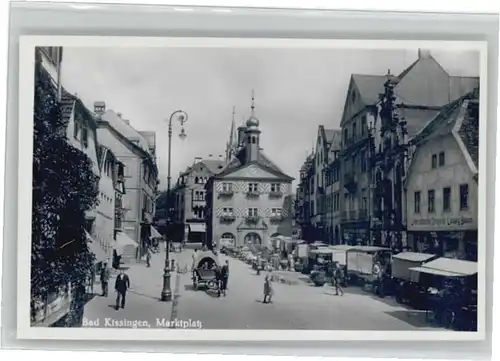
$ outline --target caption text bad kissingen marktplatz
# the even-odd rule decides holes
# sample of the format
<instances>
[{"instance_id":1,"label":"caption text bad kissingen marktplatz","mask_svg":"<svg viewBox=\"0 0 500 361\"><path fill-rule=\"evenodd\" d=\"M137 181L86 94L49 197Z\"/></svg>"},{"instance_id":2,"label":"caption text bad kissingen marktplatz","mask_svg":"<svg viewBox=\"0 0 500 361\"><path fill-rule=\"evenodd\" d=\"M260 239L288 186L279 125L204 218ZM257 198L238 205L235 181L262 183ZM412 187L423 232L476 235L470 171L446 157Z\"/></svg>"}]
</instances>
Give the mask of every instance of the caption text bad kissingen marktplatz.
<instances>
[{"instance_id":1,"label":"caption text bad kissingen marktplatz","mask_svg":"<svg viewBox=\"0 0 500 361\"><path fill-rule=\"evenodd\" d=\"M137 320L122 318L124 319L118 319L111 317L106 317L104 318L99 318L93 319L83 318L82 323L82 327L91 327L96 328L100 327L119 328L149 328L153 327L158 328L190 329L202 329L203 327L201 320L186 320L174 319L172 320L164 318L156 318L155 325L152 325L148 320Z\"/></svg>"}]
</instances>

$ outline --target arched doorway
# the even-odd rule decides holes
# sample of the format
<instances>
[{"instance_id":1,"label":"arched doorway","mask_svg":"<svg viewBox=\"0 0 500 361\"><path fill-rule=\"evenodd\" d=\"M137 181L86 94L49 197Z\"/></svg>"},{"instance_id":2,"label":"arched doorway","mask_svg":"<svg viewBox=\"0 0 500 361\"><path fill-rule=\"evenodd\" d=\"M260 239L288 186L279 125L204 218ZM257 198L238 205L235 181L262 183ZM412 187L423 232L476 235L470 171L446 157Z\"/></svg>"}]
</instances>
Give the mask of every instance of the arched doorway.
<instances>
[{"instance_id":1,"label":"arched doorway","mask_svg":"<svg viewBox=\"0 0 500 361\"><path fill-rule=\"evenodd\" d=\"M262 240L260 236L256 233L252 232L245 235L244 241L245 245L252 245L259 246L262 244Z\"/></svg>"},{"instance_id":2,"label":"arched doorway","mask_svg":"<svg viewBox=\"0 0 500 361\"><path fill-rule=\"evenodd\" d=\"M232 234L233 233L227 232L221 235L220 244L222 246L234 246L236 242L236 237Z\"/></svg>"},{"instance_id":3,"label":"arched doorway","mask_svg":"<svg viewBox=\"0 0 500 361\"><path fill-rule=\"evenodd\" d=\"M338 244L342 243L340 241L340 235L338 224L337 226L336 224L334 233L335 235L335 240L334 242Z\"/></svg>"}]
</instances>

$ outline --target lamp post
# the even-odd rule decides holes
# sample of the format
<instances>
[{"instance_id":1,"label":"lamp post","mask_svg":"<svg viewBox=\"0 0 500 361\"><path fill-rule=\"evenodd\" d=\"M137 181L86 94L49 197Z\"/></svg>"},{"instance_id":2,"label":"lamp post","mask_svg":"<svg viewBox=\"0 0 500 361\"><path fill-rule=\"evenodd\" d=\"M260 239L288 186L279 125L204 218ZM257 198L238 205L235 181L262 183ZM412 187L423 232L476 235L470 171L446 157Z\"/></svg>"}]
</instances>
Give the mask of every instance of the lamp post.
<instances>
[{"instance_id":1,"label":"lamp post","mask_svg":"<svg viewBox=\"0 0 500 361\"><path fill-rule=\"evenodd\" d=\"M170 205L171 177L171 151L172 129L172 121L176 116L182 127L179 136L183 141L187 136L185 132L184 125L187 121L188 118L187 113L181 110L177 110L171 114L168 123L168 162L167 185L167 200L169 212L167 216L167 221L166 228L167 226L166 239L165 266L163 276L163 288L161 294L161 301L170 301L172 298L172 293L170 285L170 265L169 256L170 240L168 236L168 230L171 219Z\"/></svg>"},{"instance_id":2,"label":"lamp post","mask_svg":"<svg viewBox=\"0 0 500 361\"><path fill-rule=\"evenodd\" d=\"M369 182L368 211L368 244L373 245L372 229L372 225L374 209L374 191L373 168L374 168L376 152L375 145L374 133L375 129L375 121L374 117L369 117L367 122L368 138L368 177Z\"/></svg>"}]
</instances>

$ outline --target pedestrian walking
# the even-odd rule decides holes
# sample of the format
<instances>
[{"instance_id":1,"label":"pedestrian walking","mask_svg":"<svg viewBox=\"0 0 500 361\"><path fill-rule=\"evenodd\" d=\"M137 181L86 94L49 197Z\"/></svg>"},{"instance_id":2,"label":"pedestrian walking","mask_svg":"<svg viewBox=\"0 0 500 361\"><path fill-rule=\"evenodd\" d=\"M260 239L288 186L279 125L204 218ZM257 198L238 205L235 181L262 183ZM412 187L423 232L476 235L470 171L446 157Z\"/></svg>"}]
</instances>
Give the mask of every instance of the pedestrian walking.
<instances>
[{"instance_id":1,"label":"pedestrian walking","mask_svg":"<svg viewBox=\"0 0 500 361\"><path fill-rule=\"evenodd\" d=\"M104 262L100 272L100 279L102 291L102 296L107 298L108 294L108 284L110 277L110 270L108 266L107 262Z\"/></svg>"},{"instance_id":2,"label":"pedestrian walking","mask_svg":"<svg viewBox=\"0 0 500 361\"><path fill-rule=\"evenodd\" d=\"M227 259L222 267L222 290L223 295L226 296L227 290L228 281L229 273L229 262Z\"/></svg>"},{"instance_id":3,"label":"pedestrian walking","mask_svg":"<svg viewBox=\"0 0 500 361\"><path fill-rule=\"evenodd\" d=\"M339 295L339 291L341 296L343 296L344 295L344 291L341 286L341 282L343 277L343 272L341 266L337 263L333 271L333 281L336 293L336 295Z\"/></svg>"},{"instance_id":4,"label":"pedestrian walking","mask_svg":"<svg viewBox=\"0 0 500 361\"><path fill-rule=\"evenodd\" d=\"M146 259L147 267L150 267L151 265L151 256L152 258L151 250L152 249L148 248L146 254Z\"/></svg>"},{"instance_id":5,"label":"pedestrian walking","mask_svg":"<svg viewBox=\"0 0 500 361\"><path fill-rule=\"evenodd\" d=\"M118 311L119 307L123 308L125 307L126 295L127 291L130 287L130 281L129 276L125 273L123 269L122 269L116 279L115 284L115 289L117 293L116 304L116 308Z\"/></svg>"},{"instance_id":6,"label":"pedestrian walking","mask_svg":"<svg viewBox=\"0 0 500 361\"><path fill-rule=\"evenodd\" d=\"M270 275L266 275L264 285L264 298L263 303L272 303L273 290L272 283L269 276Z\"/></svg>"},{"instance_id":7,"label":"pedestrian walking","mask_svg":"<svg viewBox=\"0 0 500 361\"><path fill-rule=\"evenodd\" d=\"M215 269L215 274L217 289L217 297L220 297L222 292L222 284L223 280L222 271L222 267L218 266L216 266Z\"/></svg>"}]
</instances>

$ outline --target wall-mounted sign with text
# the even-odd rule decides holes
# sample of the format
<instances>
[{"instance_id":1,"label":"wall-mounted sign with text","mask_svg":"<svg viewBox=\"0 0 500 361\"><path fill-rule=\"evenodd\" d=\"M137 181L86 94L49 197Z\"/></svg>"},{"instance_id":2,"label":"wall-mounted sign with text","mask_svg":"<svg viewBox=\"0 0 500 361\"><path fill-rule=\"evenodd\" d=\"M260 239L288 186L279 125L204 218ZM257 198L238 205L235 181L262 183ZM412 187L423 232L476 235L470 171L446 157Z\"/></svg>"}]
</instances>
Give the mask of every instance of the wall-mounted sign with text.
<instances>
[{"instance_id":1,"label":"wall-mounted sign with text","mask_svg":"<svg viewBox=\"0 0 500 361\"><path fill-rule=\"evenodd\" d=\"M475 220L471 217L432 217L428 218L424 218L412 220L408 224L408 230L448 230L450 231L460 229L473 229L477 227Z\"/></svg>"}]
</instances>

